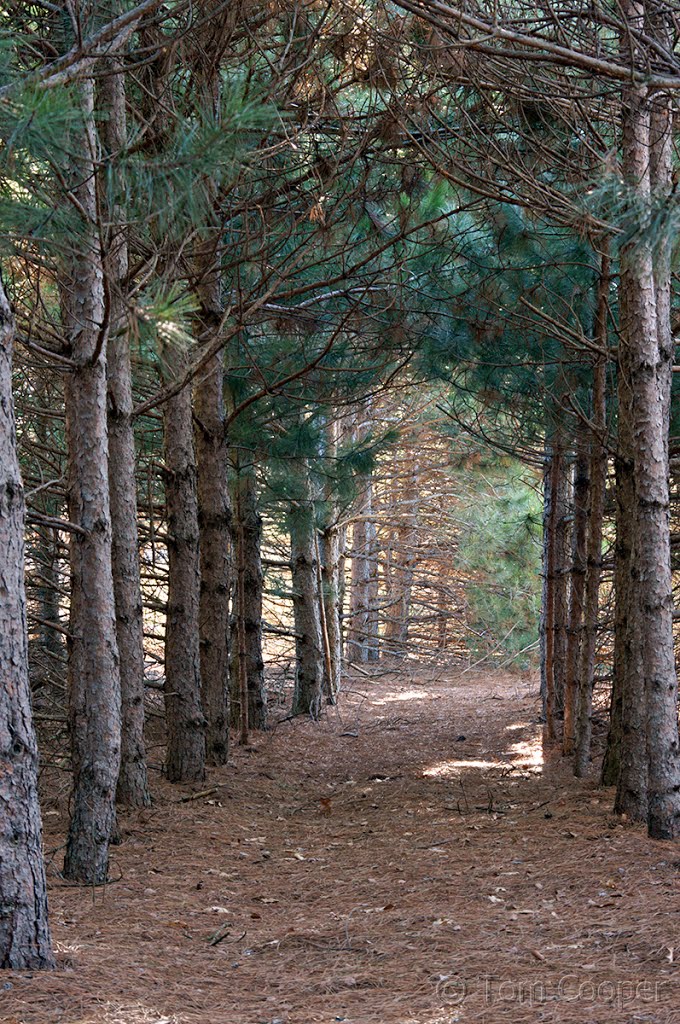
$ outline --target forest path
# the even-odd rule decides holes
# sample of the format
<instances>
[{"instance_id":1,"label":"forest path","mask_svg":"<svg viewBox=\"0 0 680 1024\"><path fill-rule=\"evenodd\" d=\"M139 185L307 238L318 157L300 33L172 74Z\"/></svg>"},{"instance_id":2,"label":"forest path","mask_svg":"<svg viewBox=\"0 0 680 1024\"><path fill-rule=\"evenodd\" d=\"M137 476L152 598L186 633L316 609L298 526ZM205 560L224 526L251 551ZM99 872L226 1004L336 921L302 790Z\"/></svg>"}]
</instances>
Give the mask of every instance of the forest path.
<instances>
[{"instance_id":1,"label":"forest path","mask_svg":"<svg viewBox=\"0 0 680 1024\"><path fill-rule=\"evenodd\" d=\"M344 1024L434 1024L548 1021L671 1024L680 1020L680 982L679 847L649 841L640 827L621 824L610 815L611 795L592 780L577 783L558 756L543 761L535 681L504 673L455 673L417 667L391 674L353 675L339 709L331 709L321 722L285 721L247 750L234 747L235 768L213 770L204 788L219 787L204 798L178 803L183 790L158 782L153 808L121 816L124 844L114 851L112 873L121 880L95 892L65 887L51 869L51 915L61 970L47 975L4 975L0 982L0 1020L5 1024ZM47 849L62 843L65 819L47 811ZM206 940L220 929L225 936L211 947Z\"/></svg>"}]
</instances>

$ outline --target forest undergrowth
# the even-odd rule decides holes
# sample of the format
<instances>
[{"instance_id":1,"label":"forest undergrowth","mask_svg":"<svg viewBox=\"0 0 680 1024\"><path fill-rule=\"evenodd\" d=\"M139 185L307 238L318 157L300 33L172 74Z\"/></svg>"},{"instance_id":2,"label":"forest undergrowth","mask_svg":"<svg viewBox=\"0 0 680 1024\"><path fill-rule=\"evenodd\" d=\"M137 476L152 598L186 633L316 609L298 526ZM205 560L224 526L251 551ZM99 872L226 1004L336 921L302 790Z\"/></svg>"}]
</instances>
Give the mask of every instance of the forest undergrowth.
<instances>
[{"instance_id":1,"label":"forest undergrowth","mask_svg":"<svg viewBox=\"0 0 680 1024\"><path fill-rule=\"evenodd\" d=\"M153 807L119 814L122 843L113 850L110 885L89 889L65 884L58 873L68 809L56 793L45 805L45 838L57 971L7 974L0 991L1 1024L436 1024L547 1021L671 1024L680 1020L680 935L672 908L680 888L680 862L671 843L649 841L643 828L611 815L611 792L600 789L594 768L587 780L574 780L569 764L543 745L536 680L529 674L435 669L408 662L391 671L382 666L346 677L341 702L318 722L285 719L247 748L232 746L232 765L212 770L202 786L178 788L156 780Z\"/></svg>"}]
</instances>

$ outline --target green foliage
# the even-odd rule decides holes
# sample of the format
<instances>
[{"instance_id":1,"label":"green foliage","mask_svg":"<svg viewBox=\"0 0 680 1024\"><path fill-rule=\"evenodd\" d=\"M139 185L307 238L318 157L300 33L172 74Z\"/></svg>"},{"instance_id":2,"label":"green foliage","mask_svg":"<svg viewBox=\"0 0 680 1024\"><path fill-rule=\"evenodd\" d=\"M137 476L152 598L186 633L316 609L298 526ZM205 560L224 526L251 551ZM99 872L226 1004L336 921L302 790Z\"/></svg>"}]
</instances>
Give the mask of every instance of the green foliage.
<instances>
[{"instance_id":1,"label":"green foliage","mask_svg":"<svg viewBox=\"0 0 680 1024\"><path fill-rule=\"evenodd\" d=\"M655 253L668 244L672 246L675 259L680 255L679 235L680 223L680 196L674 187L669 195L643 195L639 188L618 176L611 175L606 177L588 193L584 202L584 209L606 221L612 226L614 243L619 250L624 246L650 245Z\"/></svg>"},{"instance_id":2,"label":"green foliage","mask_svg":"<svg viewBox=\"0 0 680 1024\"><path fill-rule=\"evenodd\" d=\"M191 109L182 117L178 116L169 126L163 148L149 153L137 151L134 136L128 153L107 164L107 189L110 206L123 202L129 215L138 221L150 223L157 234L171 233L172 237L180 237L192 227L201 227L210 222L214 200L213 191L234 179L244 168L257 146L280 117L272 104L257 96L246 98L243 84L237 80L223 82L219 117L201 109Z\"/></svg>"},{"instance_id":3,"label":"green foliage","mask_svg":"<svg viewBox=\"0 0 680 1024\"><path fill-rule=\"evenodd\" d=\"M511 660L514 665L525 667L532 663L538 632L541 586L540 571L541 549L541 499L533 480L519 472L517 462L498 467L492 475L479 473L476 501L467 509L466 523L459 549L460 564L472 577L467 589L468 623L472 630L468 641L473 659L487 657L493 664Z\"/></svg>"},{"instance_id":4,"label":"green foliage","mask_svg":"<svg viewBox=\"0 0 680 1024\"><path fill-rule=\"evenodd\" d=\"M591 356L586 347L579 348L578 337L592 338L596 289L596 259L590 247L572 231L538 222L517 206L491 204L482 216L463 213L459 219L468 229L460 235L457 259L448 277L450 318L441 317L422 348L421 363L424 375L436 375L454 385L446 411L478 437L480 405L485 411L484 436L504 450L538 449L545 431L552 430L551 413L555 396L568 393L582 409L588 410ZM508 433L508 418L514 422L514 429Z\"/></svg>"},{"instance_id":5,"label":"green foliage","mask_svg":"<svg viewBox=\"0 0 680 1024\"><path fill-rule=\"evenodd\" d=\"M73 206L65 201L56 201L57 193L52 168L61 165L62 173L70 157L64 144L79 122L80 117L69 90L38 91L30 85L0 100L0 215L3 225L3 250L24 239L30 239L35 245L47 240L61 242L77 233L80 228L80 220Z\"/></svg>"},{"instance_id":6,"label":"green foliage","mask_svg":"<svg viewBox=\"0 0 680 1024\"><path fill-rule=\"evenodd\" d=\"M143 357L154 362L161 347L168 346L188 350L194 346L195 340L191 331L191 315L196 311L197 303L195 295L185 291L177 284L171 283L168 287L164 281L156 282L146 289L133 311L134 317L132 324L138 343L138 350Z\"/></svg>"}]
</instances>

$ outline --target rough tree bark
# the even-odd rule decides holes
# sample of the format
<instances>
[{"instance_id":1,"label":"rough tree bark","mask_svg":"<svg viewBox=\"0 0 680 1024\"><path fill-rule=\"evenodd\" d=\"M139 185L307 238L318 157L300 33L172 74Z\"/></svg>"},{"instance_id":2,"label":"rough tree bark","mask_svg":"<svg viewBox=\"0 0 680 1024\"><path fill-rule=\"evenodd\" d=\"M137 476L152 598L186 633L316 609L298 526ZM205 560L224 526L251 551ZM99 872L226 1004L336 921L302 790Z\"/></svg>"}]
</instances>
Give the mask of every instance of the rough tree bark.
<instances>
[{"instance_id":1,"label":"rough tree bark","mask_svg":"<svg viewBox=\"0 0 680 1024\"><path fill-rule=\"evenodd\" d=\"M364 663L377 660L379 653L377 596L377 541L375 524L372 520L373 488L372 475L370 471L358 484L359 490L355 506L355 519L352 527L351 570L351 580L348 621L345 644L347 664ZM368 434L371 413L370 403L366 403L357 412L352 432L354 444L360 444Z\"/></svg>"},{"instance_id":2,"label":"rough tree bark","mask_svg":"<svg viewBox=\"0 0 680 1024\"><path fill-rule=\"evenodd\" d=\"M603 786L617 786L620 772L620 762L623 722L623 695L620 688L620 674L616 672L616 658L614 658L614 668L609 711L609 725L601 772L601 782Z\"/></svg>"},{"instance_id":3,"label":"rough tree bark","mask_svg":"<svg viewBox=\"0 0 680 1024\"><path fill-rule=\"evenodd\" d=\"M648 832L651 838L674 838L680 830L680 767L677 710L677 685L673 639L673 604L670 547L669 461L668 448L670 397L674 348L670 322L670 238L661 243L655 257L650 239L641 236L621 249L621 289L626 292L626 322L622 324L621 346L627 350L632 396L632 450L634 470L636 522L634 552L642 649L648 766ZM658 93L651 99L646 85L632 84L624 89L622 100L623 138L623 173L645 202L653 192L663 197L671 188L672 111L669 97ZM666 14L645 18L655 7L636 0L625 0L622 6L630 27L654 32L666 44ZM623 45L632 45L628 36Z\"/></svg>"},{"instance_id":4,"label":"rough tree bark","mask_svg":"<svg viewBox=\"0 0 680 1024\"><path fill-rule=\"evenodd\" d=\"M556 461L557 473L557 488L553 491L554 557L553 571L554 575L554 629L553 664L555 712L560 717L563 713L564 707L568 648L569 602L571 507L571 469L565 443L566 425L560 421L556 435L555 445L560 452ZM558 413L561 419L565 416L560 409Z\"/></svg>"},{"instance_id":5,"label":"rough tree bark","mask_svg":"<svg viewBox=\"0 0 680 1024\"><path fill-rule=\"evenodd\" d=\"M302 498L292 506L288 519L291 547L291 564L294 618L296 638L296 672L292 711L293 715L308 714L315 718L319 715L323 688L324 670L324 652L320 611L319 576L317 555L315 512L308 470L305 465L302 469Z\"/></svg>"},{"instance_id":6,"label":"rough tree bark","mask_svg":"<svg viewBox=\"0 0 680 1024\"><path fill-rule=\"evenodd\" d=\"M321 592L326 648L326 659L323 688L327 701L334 705L340 689L342 666L341 591L340 567L341 563L341 549L343 541L343 530L338 523L339 511L334 491L332 476L329 472L324 495L324 520L318 540L319 557L321 564ZM338 418L331 418L326 425L325 438L326 456L332 460L337 457L340 434L340 427Z\"/></svg>"},{"instance_id":7,"label":"rough tree bark","mask_svg":"<svg viewBox=\"0 0 680 1024\"><path fill-rule=\"evenodd\" d=\"M392 548L389 559L389 576L384 642L388 654L404 658L408 641L411 598L416 559L415 549L417 524L418 466L414 453L408 453L402 473L393 479L392 494L393 512L401 522L392 533ZM446 630L446 618L438 620L438 627L442 621Z\"/></svg>"},{"instance_id":8,"label":"rough tree bark","mask_svg":"<svg viewBox=\"0 0 680 1024\"><path fill-rule=\"evenodd\" d=\"M378 623L376 601L377 593L376 530L371 520L372 486L370 478L364 485L359 508L359 518L355 520L352 530L350 602L346 643L346 659L349 664L370 662L377 659L379 644L377 631Z\"/></svg>"},{"instance_id":9,"label":"rough tree bark","mask_svg":"<svg viewBox=\"0 0 680 1024\"><path fill-rule=\"evenodd\" d=\"M645 708L640 621L636 606L638 588L636 578L637 570L633 555L635 520L635 490L631 449L631 398L626 346L620 345L617 365L618 427L617 451L615 462L616 526L614 587L615 603L612 715L605 759L609 781L617 785L614 808L617 813L626 814L633 820L645 820L647 812L647 759L645 735ZM620 303L622 324L626 321L625 298L622 294Z\"/></svg>"},{"instance_id":10,"label":"rough tree bark","mask_svg":"<svg viewBox=\"0 0 680 1024\"><path fill-rule=\"evenodd\" d=\"M541 719L547 725L552 685L552 613L551 604L552 600L551 567L552 543L552 449L547 436L544 445L542 475L542 506L541 601L539 623L539 654L540 692L542 711Z\"/></svg>"},{"instance_id":11,"label":"rough tree bark","mask_svg":"<svg viewBox=\"0 0 680 1024\"><path fill-rule=\"evenodd\" d=\"M606 424L606 376L607 356L603 354L597 358L593 368L593 387L592 410L593 435L590 442L589 474L590 488L587 516L588 528L587 535L585 589L583 596L583 627L578 662L578 688L575 757L575 774L579 777L585 775L590 757L592 726L592 704L599 605L599 594L602 560L602 543L607 473ZM599 281L595 334L595 342L605 353L607 346L607 327L609 292L609 260L606 254L602 257Z\"/></svg>"},{"instance_id":12,"label":"rough tree bark","mask_svg":"<svg viewBox=\"0 0 680 1024\"><path fill-rule=\"evenodd\" d=\"M556 527L559 510L559 483L562 472L563 453L558 443L553 443L550 447L549 461L544 482L544 542L543 561L544 585L544 605L543 628L544 634L542 676L545 682L543 702L547 737L549 741L556 738L555 720L557 707L555 683L556 587L556 555L557 533Z\"/></svg>"},{"instance_id":13,"label":"rough tree bark","mask_svg":"<svg viewBox=\"0 0 680 1024\"><path fill-rule=\"evenodd\" d=\"M639 460L640 472L638 494L646 512L637 522L640 537L641 575L649 571L651 587L643 599L643 626L647 712L648 788L648 832L651 838L676 838L680 832L680 743L678 729L678 690L674 651L673 624L673 587L670 546L669 438L672 380L675 345L671 324L671 267L673 238L669 234L661 238L653 260L654 294L656 309L656 351L651 337L639 354L640 382L640 402L634 401L638 444L647 457ZM656 93L650 100L650 186L652 194L659 199L667 199L673 188L673 105L669 94ZM651 3L648 10L647 27L649 33L669 50L673 45L670 9L664 5ZM661 568L661 575L655 579L653 565ZM658 424L651 423L650 413L658 418Z\"/></svg>"},{"instance_id":14,"label":"rough tree bark","mask_svg":"<svg viewBox=\"0 0 680 1024\"><path fill-rule=\"evenodd\" d=\"M369 661L369 604L370 582L370 563L368 553L367 523L365 519L359 519L354 522L352 529L351 568L350 601L346 642L346 659L348 664L365 663ZM362 510L366 509L365 500L362 504Z\"/></svg>"},{"instance_id":15,"label":"rough tree bark","mask_svg":"<svg viewBox=\"0 0 680 1024\"><path fill-rule=\"evenodd\" d=\"M168 522L168 600L165 651L165 700L167 731L166 773L171 782L202 780L205 767L205 718L202 711L199 636L200 574L196 467L193 438L191 391L186 387L163 405L165 464L164 476ZM176 347L167 346L163 356L163 370L167 381L179 378L186 367L186 355Z\"/></svg>"},{"instance_id":16,"label":"rough tree bark","mask_svg":"<svg viewBox=\"0 0 680 1024\"><path fill-rule=\"evenodd\" d=\"M231 508L228 479L228 463L223 376L224 355L222 350L210 358L196 383L194 392L195 442L197 457L201 580L200 603L200 662L203 710L207 722L206 754L209 764L221 765L227 763L229 735L229 609L232 581ZM218 246L220 236L219 225L210 223L198 247L196 291L199 301L196 326L203 345L213 345L222 323L221 271ZM220 93L219 60L223 44L222 20L207 19L207 32L203 37L194 63L198 101L203 111L217 122L220 117ZM210 179L205 184L211 208L216 199L216 184ZM221 7L220 3L205 5L207 10Z\"/></svg>"},{"instance_id":17,"label":"rough tree bark","mask_svg":"<svg viewBox=\"0 0 680 1024\"><path fill-rule=\"evenodd\" d=\"M24 582L24 496L17 453L12 387L13 317L0 280L0 968L25 970L54 967L48 921L46 883L41 841L41 821L37 787L38 775L38 752L32 717L28 670L28 647Z\"/></svg>"},{"instance_id":18,"label":"rough tree bark","mask_svg":"<svg viewBox=\"0 0 680 1024\"><path fill-rule=\"evenodd\" d=\"M324 672L324 692L330 703L335 703L340 687L342 664L342 640L340 606L340 532L335 524L329 524L324 531L319 543L322 566L322 594L331 669Z\"/></svg>"},{"instance_id":19,"label":"rough tree bark","mask_svg":"<svg viewBox=\"0 0 680 1024\"><path fill-rule=\"evenodd\" d=\"M366 592L367 600L366 615L367 633L365 642L368 662L378 662L380 655L379 615L378 543L377 527L372 517L367 520L365 525L366 535L366 561L368 568L368 583ZM368 511L372 513L373 497L373 486L370 480L369 504Z\"/></svg>"},{"instance_id":20,"label":"rough tree bark","mask_svg":"<svg viewBox=\"0 0 680 1024\"><path fill-rule=\"evenodd\" d=\"M621 436L631 418L625 414L625 407L629 400L628 382L624 375L619 359L618 376L619 427L617 452L614 462L615 469L616 523L614 582L615 605L614 626L613 678L610 702L609 726L601 774L602 785L618 787L621 774L621 760L624 726L624 697L627 670L639 676L639 659L635 659L632 665L626 665L626 646L628 630L628 616L631 561L631 546L633 502L632 464L629 457L629 442ZM624 793L628 788L624 781L621 793L617 798L617 802L625 803ZM642 803L646 804L646 772L643 765L644 779ZM620 295L621 320L624 316L625 297ZM640 799L634 799L635 806L640 807Z\"/></svg>"},{"instance_id":21,"label":"rough tree bark","mask_svg":"<svg viewBox=\"0 0 680 1024\"><path fill-rule=\"evenodd\" d=\"M236 565L239 578L235 592L232 616L231 639L232 659L230 678L231 694L231 722L236 728L242 724L241 708L243 703L240 680L244 678L247 695L246 719L249 728L264 730L267 725L267 700L262 643L263 574L261 556L262 521L258 505L257 483L253 467L244 467L238 463L234 482L232 531Z\"/></svg>"},{"instance_id":22,"label":"rough tree bark","mask_svg":"<svg viewBox=\"0 0 680 1024\"><path fill-rule=\"evenodd\" d=\"M139 807L150 804L144 737L144 677L143 610L141 594L137 514L135 441L133 427L132 376L124 283L128 270L128 255L123 212L114 209L110 213L111 226L104 265L109 301L110 330L107 357L109 468L112 532L112 562L116 607L116 621L120 666L122 716L121 763L116 798L122 804ZM127 142L124 76L113 59L100 85L103 111L107 114L102 129L104 145L109 156L124 152Z\"/></svg>"},{"instance_id":23,"label":"rough tree bark","mask_svg":"<svg viewBox=\"0 0 680 1024\"><path fill-rule=\"evenodd\" d=\"M229 608L232 579L231 505L228 482L228 457L224 426L223 375L223 358L221 352L210 360L195 388L195 438L198 467L198 503L199 513L201 586L200 595L200 663L203 711L207 721L206 754L209 764L226 764L228 757L229 723ZM201 298L200 325L203 333L219 321L219 284L206 282L200 291Z\"/></svg>"},{"instance_id":24,"label":"rough tree bark","mask_svg":"<svg viewBox=\"0 0 680 1024\"><path fill-rule=\"evenodd\" d=\"M578 686L578 669L583 630L583 614L586 571L586 542L588 523L588 504L590 489L589 461L586 443L585 431L581 429L577 435L577 452L574 465L573 500L572 561L567 636L566 665L564 691L563 752L566 756L572 753L574 744L574 721L575 699Z\"/></svg>"},{"instance_id":25,"label":"rough tree bark","mask_svg":"<svg viewBox=\"0 0 680 1024\"><path fill-rule=\"evenodd\" d=\"M95 177L98 154L94 117L94 89L91 79L79 85L84 128L77 140L73 138L72 190L83 212L82 232L76 243L80 249L64 260L60 276L63 323L75 369L66 375L65 388L69 519L78 527L70 535L71 600L68 673L73 774L72 812L63 872L68 879L95 884L107 881L109 844L115 825L115 796L120 764L121 710L119 664L116 628L109 487L106 376L106 333L102 257L97 221L98 216Z\"/></svg>"}]
</instances>

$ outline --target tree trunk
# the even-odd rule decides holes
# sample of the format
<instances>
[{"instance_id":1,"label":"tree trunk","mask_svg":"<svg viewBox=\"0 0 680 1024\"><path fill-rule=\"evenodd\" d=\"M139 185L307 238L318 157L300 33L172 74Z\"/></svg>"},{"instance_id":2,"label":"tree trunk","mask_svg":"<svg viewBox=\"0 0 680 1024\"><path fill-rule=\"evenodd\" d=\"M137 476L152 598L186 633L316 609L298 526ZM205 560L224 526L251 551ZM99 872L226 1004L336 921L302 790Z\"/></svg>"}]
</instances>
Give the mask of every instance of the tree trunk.
<instances>
[{"instance_id":1,"label":"tree trunk","mask_svg":"<svg viewBox=\"0 0 680 1024\"><path fill-rule=\"evenodd\" d=\"M388 652L398 657L405 657L408 640L411 597L416 562L415 555L418 510L417 506L418 490L418 464L413 454L409 452L401 477L395 475L392 488L392 514L398 517L399 524L392 534L392 546L389 569L388 595L386 601L386 619L384 633L384 642ZM444 618L444 634L446 630L446 619Z\"/></svg>"},{"instance_id":2,"label":"tree trunk","mask_svg":"<svg viewBox=\"0 0 680 1024\"><path fill-rule=\"evenodd\" d=\"M670 548L669 440L672 379L675 345L671 324L672 287L671 283L672 237L667 234L661 240L653 262L657 341L655 380L649 381L649 358L653 351L653 338L649 343L649 350L640 354L641 377L645 380L646 396L639 409L637 438L648 459L640 466L645 485L638 489L648 515L638 519L638 529L645 543L643 567L649 567L651 587L644 602L644 651L649 666L646 675L648 774L648 832L651 838L676 838L680 833L680 744L678 728L678 690L674 651L673 622L673 585ZM650 122L650 176L652 193L666 200L673 190L673 110L670 95L657 93L651 99ZM662 11L652 5L648 31L665 46L673 48L669 10ZM658 413L660 403L660 437L655 437L649 419L650 409ZM661 577L654 577L652 567L656 563L662 570ZM649 458L653 438L657 443L655 458ZM661 465L656 461L656 451L661 456ZM647 632L648 624L657 632Z\"/></svg>"},{"instance_id":3,"label":"tree trunk","mask_svg":"<svg viewBox=\"0 0 680 1024\"><path fill-rule=\"evenodd\" d=\"M574 512L572 535L572 563L567 636L566 666L564 692L563 752L566 756L573 752L574 742L574 720L575 700L578 684L578 672L583 630L583 614L586 573L586 542L588 523L588 503L590 491L589 458L585 446L586 442L585 431L579 430L577 440L578 448L574 466L573 504Z\"/></svg>"},{"instance_id":4,"label":"tree trunk","mask_svg":"<svg viewBox=\"0 0 680 1024\"><path fill-rule=\"evenodd\" d=\"M623 694L619 685L620 677L614 669L613 678L609 700L609 723L600 779L602 785L618 785L621 770L621 749L623 729L624 707Z\"/></svg>"},{"instance_id":5,"label":"tree trunk","mask_svg":"<svg viewBox=\"0 0 680 1024\"><path fill-rule=\"evenodd\" d=\"M555 672L556 600L556 567L557 521L559 513L559 483L562 472L563 455L559 444L552 444L550 451L550 462L545 484L545 498L549 508L544 510L544 554L544 575L545 579L544 596L545 607L544 616L544 666L545 690L544 703L547 739L554 740L556 735L555 727L556 705Z\"/></svg>"},{"instance_id":6,"label":"tree trunk","mask_svg":"<svg viewBox=\"0 0 680 1024\"><path fill-rule=\"evenodd\" d=\"M615 462L616 482L616 534L614 583L615 591L614 659L613 668L614 677L612 698L615 709L620 702L620 719L613 717L610 726L606 758L611 779L617 786L614 808L617 813L626 814L633 820L647 820L647 759L645 733L645 705L642 666L642 647L639 616L634 605L637 595L633 549L635 522L635 492L631 451L631 400L626 350L620 345L618 364L618 448ZM621 296L621 319L625 321L624 300Z\"/></svg>"},{"instance_id":7,"label":"tree trunk","mask_svg":"<svg viewBox=\"0 0 680 1024\"><path fill-rule=\"evenodd\" d=\"M631 559L630 541L632 524L626 520L632 515L633 500L632 465L624 450L629 451L629 442L622 443L621 429L626 427L625 405L628 401L628 388L619 364L618 389L619 423L618 451L615 460L616 525L614 583L615 605L613 676L610 704L609 727L601 775L602 784L606 786L618 786L621 773L621 758L623 739L624 696L627 670L625 655L626 638L628 630L628 617ZM621 319L625 315L623 311L624 297L620 296ZM603 266L600 285L605 277L605 259L603 256ZM630 670L639 674L639 663L636 669L630 665ZM641 790L646 790L646 780Z\"/></svg>"},{"instance_id":8,"label":"tree trunk","mask_svg":"<svg viewBox=\"0 0 680 1024\"><path fill-rule=\"evenodd\" d=\"M122 211L112 210L110 216L112 224L104 267L109 298L110 329L107 360L109 455L109 475L112 529L112 562L116 608L117 639L120 658L121 701L122 709L121 762L116 798L122 804L138 807L150 804L147 776L144 736L144 675L143 610L141 594L137 511L135 442L132 415L133 409L132 376L124 283L128 270L128 252ZM103 78L100 86L104 110L108 115L103 125L105 146L109 154L121 153L127 145L124 78L122 73L113 73L118 65L109 61L109 74Z\"/></svg>"},{"instance_id":9,"label":"tree trunk","mask_svg":"<svg viewBox=\"0 0 680 1024\"><path fill-rule=\"evenodd\" d=\"M198 486L201 578L200 605L200 663L203 709L207 722L206 753L209 764L226 764L228 757L229 725L229 606L232 581L231 506L229 495L227 450L224 427L223 361L221 353L211 359L195 389L196 447L198 466ZM208 310L204 302L200 323L204 330L210 321L209 312L219 315L216 310Z\"/></svg>"},{"instance_id":10,"label":"tree trunk","mask_svg":"<svg viewBox=\"0 0 680 1024\"><path fill-rule=\"evenodd\" d=\"M262 647L262 623L263 577L261 554L262 522L259 510L255 473L253 467L239 467L234 481L233 516L233 541L239 578L234 601L232 621L231 718L233 726L242 725L243 717L241 713L243 698L239 681L244 678L247 695L246 718L249 728L264 730L267 725L267 698Z\"/></svg>"},{"instance_id":11,"label":"tree trunk","mask_svg":"<svg viewBox=\"0 0 680 1024\"><path fill-rule=\"evenodd\" d=\"M28 647L24 582L24 496L17 453L12 387L13 317L0 279L0 668L2 676L0 694L0 968L25 970L54 967L48 923L46 882L41 843L41 821L38 794L38 752L32 717L28 670Z\"/></svg>"},{"instance_id":12,"label":"tree trunk","mask_svg":"<svg viewBox=\"0 0 680 1024\"><path fill-rule=\"evenodd\" d=\"M377 660L379 649L377 605L377 549L375 524L371 521L372 505L372 483L370 476L364 483L358 509L358 519L353 523L351 560L351 583L349 617L346 645L346 657L349 664L364 663Z\"/></svg>"},{"instance_id":13,"label":"tree trunk","mask_svg":"<svg viewBox=\"0 0 680 1024\"><path fill-rule=\"evenodd\" d=\"M333 523L325 529L320 541L320 554L322 565L322 594L330 667L330 671L326 670L324 676L324 693L330 703L335 703L340 689L342 665L342 646L340 592L340 531Z\"/></svg>"},{"instance_id":14,"label":"tree trunk","mask_svg":"<svg viewBox=\"0 0 680 1024\"><path fill-rule=\"evenodd\" d=\"M564 443L565 427L560 423L556 436L555 445L558 449L559 453L555 464L557 468L557 489L552 492L555 505L553 510L554 536L554 614L553 681L555 706L556 715L562 717L564 709L568 648L570 554L570 527L571 477L570 466Z\"/></svg>"},{"instance_id":15,"label":"tree trunk","mask_svg":"<svg viewBox=\"0 0 680 1024\"><path fill-rule=\"evenodd\" d=\"M192 426L191 390L185 388L164 404L165 483L168 523L168 598L165 652L165 700L167 731L166 774L171 783L203 780L205 765L205 718L202 712L199 635L200 571L196 468ZM168 346L163 359L166 379L173 380L181 376L187 360L179 349Z\"/></svg>"},{"instance_id":16,"label":"tree trunk","mask_svg":"<svg viewBox=\"0 0 680 1024\"><path fill-rule=\"evenodd\" d=\"M680 830L680 773L676 678L673 637L673 603L670 552L670 520L668 440L674 343L670 325L670 238L663 241L655 263L651 242L641 237L621 250L621 290L626 292L626 322L622 325L621 346L627 349L632 393L632 449L634 466L636 527L634 552L639 600L635 609L639 615L642 644L648 766L648 831L651 838L674 838ZM641 198L648 201L652 188L663 197L671 188L672 117L669 97L657 94L651 103L646 86L633 85L625 87L622 105L623 129L623 172L628 181L634 182ZM630 27L654 32L667 45L666 16L660 29L655 19L645 25L645 3L628 0L623 5Z\"/></svg>"},{"instance_id":17,"label":"tree trunk","mask_svg":"<svg viewBox=\"0 0 680 1024\"><path fill-rule=\"evenodd\" d=\"M350 599L346 644L346 660L348 664L362 664L368 662L368 609L370 578L370 568L367 553L367 532L365 520L358 520L353 524L352 531Z\"/></svg>"},{"instance_id":18,"label":"tree trunk","mask_svg":"<svg viewBox=\"0 0 680 1024\"><path fill-rule=\"evenodd\" d=\"M597 359L593 369L593 387L592 412L593 432L590 448L589 472L590 482L584 604L584 621L578 667L578 690L575 769L577 777L585 775L589 763L592 729L592 704L599 605L599 594L602 560L602 541L607 473L606 422L606 376L607 356L603 355ZM602 258L598 290L595 342L605 351L607 346L607 328L609 289L609 261L606 253Z\"/></svg>"},{"instance_id":19,"label":"tree trunk","mask_svg":"<svg viewBox=\"0 0 680 1024\"><path fill-rule=\"evenodd\" d=\"M315 512L307 466L303 468L303 499L294 504L289 515L289 527L291 546L291 563L294 617L296 638L296 674L292 710L293 715L308 714L317 719L320 711L324 674L323 638L319 609L319 579L317 557Z\"/></svg>"},{"instance_id":20,"label":"tree trunk","mask_svg":"<svg viewBox=\"0 0 680 1024\"><path fill-rule=\"evenodd\" d=\"M615 669L610 697L609 720L609 726L601 773L601 784L606 787L617 786L621 768L621 753L623 722L623 695L620 689L620 676Z\"/></svg>"},{"instance_id":21,"label":"tree trunk","mask_svg":"<svg viewBox=\"0 0 680 1024\"><path fill-rule=\"evenodd\" d=\"M366 642L368 662L378 662L380 655L379 620L379 592L377 527L373 520L369 519L366 524L366 552L368 568L367 605L367 631ZM372 481L369 511L372 511Z\"/></svg>"},{"instance_id":22,"label":"tree trunk","mask_svg":"<svg viewBox=\"0 0 680 1024\"><path fill-rule=\"evenodd\" d=\"M195 439L198 470L198 486L201 580L200 605L200 648L203 710L207 721L206 752L209 763L219 765L227 763L229 736L229 610L232 580L231 509L228 478L229 469L225 419L223 368L225 354L221 351L209 359L196 383L194 408L196 422ZM204 346L212 345L219 334L223 317L219 244L221 235L218 224L210 223L198 247L196 292L200 303L196 324ZM221 7L219 3L205 4L207 19L195 60L195 77L198 102L204 115L217 121L220 117L220 56L223 43L220 20L214 17ZM209 180L204 184L213 203L218 199L215 181Z\"/></svg>"},{"instance_id":23,"label":"tree trunk","mask_svg":"<svg viewBox=\"0 0 680 1024\"><path fill-rule=\"evenodd\" d=\"M542 712L541 719L547 725L548 719L549 700L552 688L552 571L551 567L552 547L552 465L553 453L547 436L544 443L542 488L543 496L542 510L541 601L539 623L539 652L540 692Z\"/></svg>"},{"instance_id":24,"label":"tree trunk","mask_svg":"<svg viewBox=\"0 0 680 1024\"><path fill-rule=\"evenodd\" d=\"M106 333L102 261L97 224L95 177L97 143L93 115L93 84L89 79L79 86L85 126L81 137L73 142L73 150L79 154L73 170L73 192L86 218L79 251L66 261L60 280L64 327L76 369L66 375L65 398L68 475L69 517L78 529L70 533L71 601L68 674L73 773L72 812L64 866L65 877L95 885L107 880L109 844L115 824L115 795L120 765L121 713L119 662L116 629L109 488L106 377Z\"/></svg>"},{"instance_id":25,"label":"tree trunk","mask_svg":"<svg viewBox=\"0 0 680 1024\"><path fill-rule=\"evenodd\" d=\"M339 510L333 474L330 469L327 473L323 504L324 520L320 533L317 537L321 576L320 586L322 606L321 610L325 652L323 691L329 704L336 703L341 684L342 662L342 621L341 551L344 529L338 525ZM337 459L340 439L340 422L338 418L331 418L326 422L324 456L332 462Z\"/></svg>"}]
</instances>

